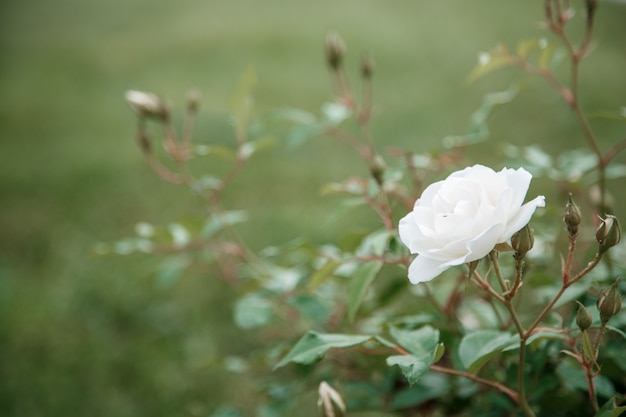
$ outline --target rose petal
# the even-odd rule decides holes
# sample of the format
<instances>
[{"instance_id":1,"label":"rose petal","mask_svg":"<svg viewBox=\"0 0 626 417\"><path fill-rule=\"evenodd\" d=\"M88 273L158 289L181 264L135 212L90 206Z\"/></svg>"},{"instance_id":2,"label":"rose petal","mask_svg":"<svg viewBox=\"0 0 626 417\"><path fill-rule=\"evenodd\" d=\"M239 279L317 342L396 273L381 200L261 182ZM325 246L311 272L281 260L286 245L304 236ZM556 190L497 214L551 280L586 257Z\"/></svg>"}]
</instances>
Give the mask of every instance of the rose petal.
<instances>
[{"instance_id":1,"label":"rose petal","mask_svg":"<svg viewBox=\"0 0 626 417\"><path fill-rule=\"evenodd\" d=\"M516 232L523 228L530 220L536 209L536 208L545 206L545 196L539 196L531 201L523 205L518 211L515 216L510 219L498 243L505 242Z\"/></svg>"},{"instance_id":2,"label":"rose petal","mask_svg":"<svg viewBox=\"0 0 626 417\"><path fill-rule=\"evenodd\" d=\"M412 284L417 284L422 282L426 282L431 280L450 267L443 267L441 261L434 260L422 255L418 255L409 266L408 275L409 279Z\"/></svg>"},{"instance_id":3,"label":"rose petal","mask_svg":"<svg viewBox=\"0 0 626 417\"><path fill-rule=\"evenodd\" d=\"M513 198L510 203L510 208L514 209L521 206L529 188L532 176L529 172L522 168L516 170L504 168L501 172L503 172L507 180L509 186L513 191Z\"/></svg>"}]
</instances>

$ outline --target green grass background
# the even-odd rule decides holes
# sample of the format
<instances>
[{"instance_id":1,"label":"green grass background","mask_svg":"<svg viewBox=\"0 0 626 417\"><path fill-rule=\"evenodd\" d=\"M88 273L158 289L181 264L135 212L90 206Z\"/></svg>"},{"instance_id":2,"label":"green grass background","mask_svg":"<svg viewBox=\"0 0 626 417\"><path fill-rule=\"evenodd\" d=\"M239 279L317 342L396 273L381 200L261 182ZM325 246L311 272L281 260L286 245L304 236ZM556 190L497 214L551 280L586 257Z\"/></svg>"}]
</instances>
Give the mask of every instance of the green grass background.
<instances>
[{"instance_id":1,"label":"green grass background","mask_svg":"<svg viewBox=\"0 0 626 417\"><path fill-rule=\"evenodd\" d=\"M479 54L501 40L510 44L541 35L543 1L392 1L353 0L287 1L41 0L0 2L0 414L4 416L207 416L228 401L254 407L255 377L224 372L216 363L228 355L246 356L255 336L236 329L232 321L233 290L219 281L210 270L194 270L167 287L154 278L161 259L144 256L94 257L92 244L129 235L137 221L160 223L203 212L200 203L185 190L161 182L148 170L133 139L135 119L122 98L128 88L158 92L181 107L187 90L197 88L204 96L195 137L207 143L231 140L226 108L240 73L252 65L260 82L255 95L259 115L275 107L300 107L317 113L321 103L332 98L322 52L325 33L338 30L348 44L347 66L356 74L361 55L368 53L376 60L374 133L378 146L397 145L423 151L438 149L443 136L465 132L469 117L486 92L504 89L521 74L509 70L468 85L465 81ZM320 199L318 191L323 183L367 171L350 151L322 137L293 152L279 147L257 157L224 198L231 208L251 208L254 221L242 229L255 248L303 235L321 243L335 236L340 223L327 221L337 200ZM585 144L570 112L541 80L526 79L524 94L490 118L492 140L469 151L478 163L502 164L499 143L539 144L551 153ZM594 57L583 65L581 94L588 110L620 108L626 95L625 6L616 1L600 4ZM624 136L623 124L597 121L595 125L605 146ZM374 227L366 215L348 227ZM619 198L622 189L617 181L610 185ZM572 25L580 25L582 15L579 11Z\"/></svg>"}]
</instances>

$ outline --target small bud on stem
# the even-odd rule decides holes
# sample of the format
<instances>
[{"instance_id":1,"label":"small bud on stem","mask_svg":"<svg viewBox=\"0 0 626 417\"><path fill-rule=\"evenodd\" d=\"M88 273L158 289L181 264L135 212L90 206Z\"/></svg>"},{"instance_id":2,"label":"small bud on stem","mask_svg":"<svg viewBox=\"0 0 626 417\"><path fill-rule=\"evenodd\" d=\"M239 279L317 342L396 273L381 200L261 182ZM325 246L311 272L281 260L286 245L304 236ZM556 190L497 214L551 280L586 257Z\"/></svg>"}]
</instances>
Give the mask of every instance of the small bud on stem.
<instances>
[{"instance_id":1,"label":"small bud on stem","mask_svg":"<svg viewBox=\"0 0 626 417\"><path fill-rule=\"evenodd\" d=\"M201 96L199 92L194 90L193 90L188 93L187 98L187 105L188 111L192 112L196 112L198 108L201 101Z\"/></svg>"},{"instance_id":2,"label":"small bud on stem","mask_svg":"<svg viewBox=\"0 0 626 417\"><path fill-rule=\"evenodd\" d=\"M376 154L371 160L369 165L371 176L377 181L375 182L381 187L383 183L383 176L386 166L384 159L380 155Z\"/></svg>"},{"instance_id":3,"label":"small bud on stem","mask_svg":"<svg viewBox=\"0 0 626 417\"><path fill-rule=\"evenodd\" d=\"M616 217L612 215L607 215L605 219L601 219L601 223L597 230L596 235L596 239L599 245L599 252L603 253L612 247L618 244L621 238L621 232L620 228L619 223Z\"/></svg>"},{"instance_id":4,"label":"small bud on stem","mask_svg":"<svg viewBox=\"0 0 626 417\"><path fill-rule=\"evenodd\" d=\"M135 90L130 90L126 92L125 97L129 105L140 117L151 118L163 121L167 121L169 118L169 110L164 101L154 94Z\"/></svg>"},{"instance_id":5,"label":"small bud on stem","mask_svg":"<svg viewBox=\"0 0 626 417\"><path fill-rule=\"evenodd\" d=\"M586 5L586 11L587 13L586 18L587 26L590 27L593 25L593 21L598 2L598 0L587 0L585 1Z\"/></svg>"},{"instance_id":6,"label":"small bud on stem","mask_svg":"<svg viewBox=\"0 0 626 417\"><path fill-rule=\"evenodd\" d=\"M576 323L580 330L583 331L587 330L592 324L592 317L588 310L587 310L583 304L578 301L575 301L578 303L579 307L577 311L575 319L576 319Z\"/></svg>"},{"instance_id":7,"label":"small bud on stem","mask_svg":"<svg viewBox=\"0 0 626 417\"><path fill-rule=\"evenodd\" d=\"M565 208L563 219L566 226L569 234L571 238L575 237L578 233L578 229L581 222L582 215L580 209L574 202L570 193L568 201Z\"/></svg>"},{"instance_id":8,"label":"small bud on stem","mask_svg":"<svg viewBox=\"0 0 626 417\"><path fill-rule=\"evenodd\" d=\"M371 79L372 76L374 72L375 66L375 64L373 60L369 57L364 57L361 63L361 74L364 79Z\"/></svg>"},{"instance_id":9,"label":"small bud on stem","mask_svg":"<svg viewBox=\"0 0 626 417\"><path fill-rule=\"evenodd\" d=\"M611 317L617 314L621 310L622 296L619 291L619 276L611 286L602 291L597 301L597 307L600 313L600 319L603 324L607 323Z\"/></svg>"},{"instance_id":10,"label":"small bud on stem","mask_svg":"<svg viewBox=\"0 0 626 417\"><path fill-rule=\"evenodd\" d=\"M336 71L341 67L343 59L346 49L345 45L342 39L338 34L332 32L327 35L325 45L325 52L327 63L332 70Z\"/></svg>"},{"instance_id":11,"label":"small bud on stem","mask_svg":"<svg viewBox=\"0 0 626 417\"><path fill-rule=\"evenodd\" d=\"M521 229L517 232L512 235L511 240L511 245L516 252L514 256L517 261L523 259L527 252L531 250L534 245L534 235L532 229L527 225Z\"/></svg>"}]
</instances>

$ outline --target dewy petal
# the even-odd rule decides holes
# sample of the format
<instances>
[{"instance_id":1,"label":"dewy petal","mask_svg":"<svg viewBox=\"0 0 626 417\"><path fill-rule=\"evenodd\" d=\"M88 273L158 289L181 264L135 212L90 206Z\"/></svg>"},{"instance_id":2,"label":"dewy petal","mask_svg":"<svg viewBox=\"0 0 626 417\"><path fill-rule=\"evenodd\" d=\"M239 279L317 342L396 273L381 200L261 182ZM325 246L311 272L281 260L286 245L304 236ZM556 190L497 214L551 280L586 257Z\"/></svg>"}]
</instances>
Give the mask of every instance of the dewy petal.
<instances>
[{"instance_id":1,"label":"dewy petal","mask_svg":"<svg viewBox=\"0 0 626 417\"><path fill-rule=\"evenodd\" d=\"M409 280L413 284L417 284L423 282L428 282L449 268L449 266L443 266L441 261L439 261L420 255L418 255L409 266L408 273Z\"/></svg>"},{"instance_id":2,"label":"dewy petal","mask_svg":"<svg viewBox=\"0 0 626 417\"><path fill-rule=\"evenodd\" d=\"M523 228L529 222L537 207L545 207L545 196L539 196L531 201L523 205L514 216L509 220L505 229L498 243L506 241L516 232Z\"/></svg>"}]
</instances>

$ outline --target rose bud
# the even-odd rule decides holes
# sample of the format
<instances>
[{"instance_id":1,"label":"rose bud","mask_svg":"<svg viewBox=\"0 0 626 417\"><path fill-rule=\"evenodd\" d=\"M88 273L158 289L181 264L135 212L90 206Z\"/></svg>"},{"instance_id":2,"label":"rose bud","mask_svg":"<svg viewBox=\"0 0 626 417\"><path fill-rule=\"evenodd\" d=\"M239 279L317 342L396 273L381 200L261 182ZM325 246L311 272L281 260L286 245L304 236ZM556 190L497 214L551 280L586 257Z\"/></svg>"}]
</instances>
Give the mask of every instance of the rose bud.
<instances>
[{"instance_id":1,"label":"rose bud","mask_svg":"<svg viewBox=\"0 0 626 417\"><path fill-rule=\"evenodd\" d=\"M578 301L575 301L578 303L579 307L577 311L575 319L577 325L581 331L585 331L591 326L592 322L592 317L588 310L587 310L583 304Z\"/></svg>"},{"instance_id":2,"label":"rose bud","mask_svg":"<svg viewBox=\"0 0 626 417\"><path fill-rule=\"evenodd\" d=\"M361 67L361 74L364 79L369 79L372 77L374 70L375 66L374 61L370 58L372 57L366 57L362 60Z\"/></svg>"},{"instance_id":3,"label":"rose bud","mask_svg":"<svg viewBox=\"0 0 626 417\"><path fill-rule=\"evenodd\" d=\"M566 204L565 210L563 218L570 236L572 237L576 236L578 232L578 228L581 222L581 217L582 217L580 209L573 201L571 193L570 193L568 202Z\"/></svg>"},{"instance_id":4,"label":"rose bud","mask_svg":"<svg viewBox=\"0 0 626 417\"><path fill-rule=\"evenodd\" d=\"M169 116L169 110L164 102L156 94L133 90L127 91L125 96L126 100L132 109L141 117L154 118L160 120L167 120Z\"/></svg>"},{"instance_id":5,"label":"rose bud","mask_svg":"<svg viewBox=\"0 0 626 417\"><path fill-rule=\"evenodd\" d=\"M600 253L604 253L610 248L618 244L621 238L621 232L620 228L619 223L616 217L612 215L607 215L605 219L601 219L601 223L597 230L596 235L596 239L599 244L599 249Z\"/></svg>"},{"instance_id":6,"label":"rose bud","mask_svg":"<svg viewBox=\"0 0 626 417\"><path fill-rule=\"evenodd\" d=\"M336 70L341 66L343 58L345 54L346 48L344 43L341 37L336 33L332 32L327 35L325 45L326 60L331 69Z\"/></svg>"},{"instance_id":7,"label":"rose bud","mask_svg":"<svg viewBox=\"0 0 626 417\"><path fill-rule=\"evenodd\" d=\"M534 235L532 229L527 225L512 235L511 240L511 245L516 252L515 257L517 260L521 259L525 256L527 252L531 250L534 244Z\"/></svg>"},{"instance_id":8,"label":"rose bud","mask_svg":"<svg viewBox=\"0 0 626 417\"><path fill-rule=\"evenodd\" d=\"M609 287L602 291L597 301L597 307L600 313L600 318L602 323L607 323L611 317L617 314L621 310L622 296L619 291L618 284L619 276L614 283Z\"/></svg>"}]
</instances>

